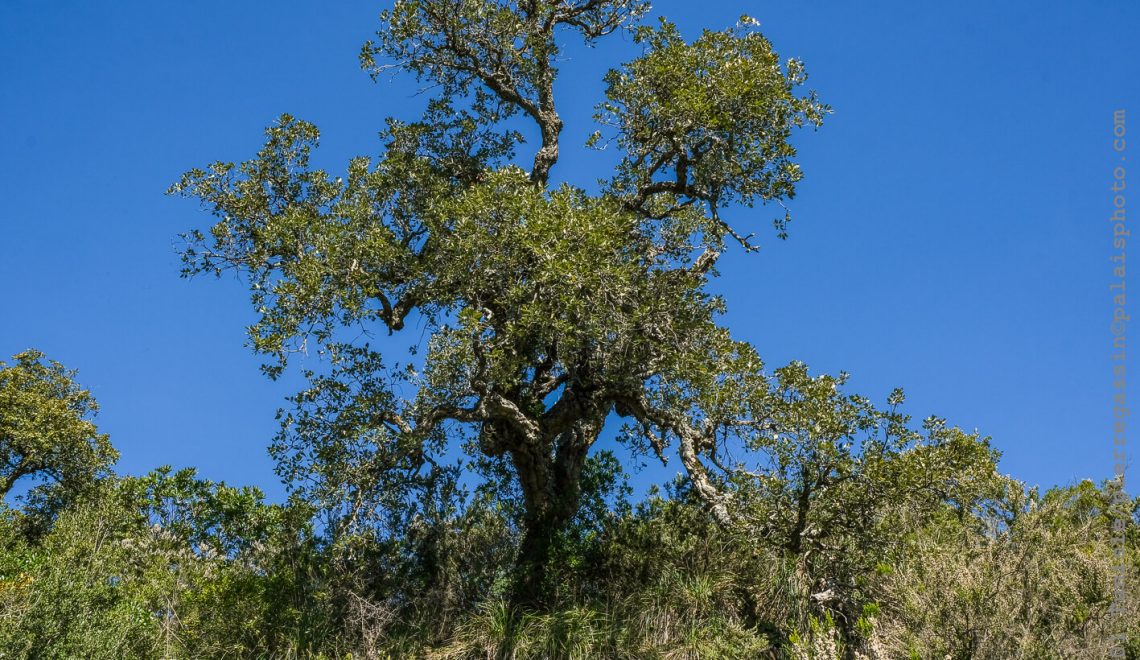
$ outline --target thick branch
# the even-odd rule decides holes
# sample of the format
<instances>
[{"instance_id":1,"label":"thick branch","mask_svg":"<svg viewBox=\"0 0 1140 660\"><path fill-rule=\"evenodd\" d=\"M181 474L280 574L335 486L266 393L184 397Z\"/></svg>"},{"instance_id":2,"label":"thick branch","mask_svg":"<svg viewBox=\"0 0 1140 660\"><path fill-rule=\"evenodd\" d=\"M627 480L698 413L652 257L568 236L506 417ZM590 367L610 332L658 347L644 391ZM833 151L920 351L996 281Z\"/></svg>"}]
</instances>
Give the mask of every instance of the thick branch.
<instances>
[{"instance_id":1,"label":"thick branch","mask_svg":"<svg viewBox=\"0 0 1140 660\"><path fill-rule=\"evenodd\" d=\"M732 520L725 503L727 495L719 490L712 482L707 469L698 457L698 448L706 444L704 434L692 426L680 413L654 408L646 400L644 396L639 395L634 397L623 397L620 402L624 409L645 426L656 426L664 432L671 432L679 439L678 454L697 495L706 505L718 524L725 526L731 525Z\"/></svg>"}]
</instances>

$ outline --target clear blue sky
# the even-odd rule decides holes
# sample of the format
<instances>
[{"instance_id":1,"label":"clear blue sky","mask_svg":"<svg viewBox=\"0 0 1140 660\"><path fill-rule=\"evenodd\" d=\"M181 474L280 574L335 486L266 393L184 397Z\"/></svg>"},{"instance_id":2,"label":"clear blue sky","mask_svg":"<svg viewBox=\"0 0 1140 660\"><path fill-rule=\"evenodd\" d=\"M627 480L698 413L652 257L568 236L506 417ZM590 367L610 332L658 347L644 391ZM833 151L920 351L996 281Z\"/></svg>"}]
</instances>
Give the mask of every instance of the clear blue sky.
<instances>
[{"instance_id":1,"label":"clear blue sky","mask_svg":"<svg viewBox=\"0 0 1140 660\"><path fill-rule=\"evenodd\" d=\"M670 1L656 4L691 36L701 27L725 28L746 12L758 18L781 55L805 59L813 86L836 111L821 131L799 138L806 178L794 203L790 240L779 242L766 230L771 211L734 212L736 222L756 224L765 247L759 255L730 255L721 268L732 328L757 345L772 367L800 358L819 371L851 371L853 388L881 400L894 385L905 387L914 416L936 414L993 436L1005 472L1044 486L1111 474L1108 282L1112 110L1128 108L1140 162L1140 6L1123 0L1079 2L842 3ZM284 111L314 122L324 130L318 164L335 172L351 155L378 153L377 133L386 114L412 118L420 102L409 82L373 84L357 66L356 53L375 28L380 4L371 1L227 0L101 2L5 0L0 4L0 123L5 130L0 168L0 355L35 346L75 369L104 407L99 422L122 453L120 471L138 474L160 464L198 467L204 476L281 492L264 449L275 428L274 413L296 382L270 383L243 344L251 316L244 288L235 280L179 280L175 235L210 221L193 203L162 195L183 170L212 161L247 159L260 144L262 128ZM590 51L571 46L558 92L568 124L556 178L587 183L601 176L604 157L577 147L593 129L588 119L606 67L634 52L627 38Z\"/></svg>"}]
</instances>

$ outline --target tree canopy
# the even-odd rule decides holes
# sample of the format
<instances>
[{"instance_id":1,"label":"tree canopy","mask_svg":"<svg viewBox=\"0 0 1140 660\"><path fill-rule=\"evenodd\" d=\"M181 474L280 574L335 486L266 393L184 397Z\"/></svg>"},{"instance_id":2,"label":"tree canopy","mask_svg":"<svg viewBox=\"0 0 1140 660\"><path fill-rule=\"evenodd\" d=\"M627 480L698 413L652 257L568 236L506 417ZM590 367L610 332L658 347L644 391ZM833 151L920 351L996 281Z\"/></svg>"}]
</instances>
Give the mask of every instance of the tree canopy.
<instances>
[{"instance_id":1,"label":"tree canopy","mask_svg":"<svg viewBox=\"0 0 1140 660\"><path fill-rule=\"evenodd\" d=\"M753 245L719 216L724 205L789 200L801 175L790 138L795 127L820 124L827 109L812 93L797 93L806 78L801 63L781 60L748 18L727 31L705 33L690 45L668 21L635 29L644 55L607 74L606 100L598 105L598 121L624 155L612 178L598 195L568 184L549 187L563 125L554 100L558 33L572 30L590 43L631 24L649 8L644 2L401 2L381 15L382 30L362 51L362 61L375 75L394 67L435 85L439 91L420 122L389 120L385 153L377 160L355 158L343 180L308 167L319 134L314 125L286 116L267 131L267 144L255 160L188 172L174 190L200 199L219 218L208 234L193 231L185 254L188 274L235 269L248 275L259 320L251 330L253 346L274 358L271 374L284 367L290 352L312 340L333 359L334 369L318 385L355 387L354 395L321 417L351 417L344 434L371 435L378 446L392 445L421 463L441 452L449 425L470 429L483 456L508 458L524 497L526 533L519 559L531 572L522 588L536 594L553 537L578 511L583 467L610 414L628 419L624 436L653 449L663 461L674 446L695 490L720 522L730 524L725 494L708 466L719 463L718 446L755 442L764 432L767 387L759 357L715 321L724 303L706 289L726 240ZM413 313L428 338L420 369L395 373L369 343L345 341L346 329L400 331ZM516 113L534 121L542 138L528 171L513 163L520 137L504 125Z\"/></svg>"},{"instance_id":2,"label":"tree canopy","mask_svg":"<svg viewBox=\"0 0 1140 660\"><path fill-rule=\"evenodd\" d=\"M99 408L91 394L73 382L74 373L36 351L29 350L15 355L11 364L0 362L0 499L6 498L21 481L32 485L26 497L42 499L51 494L60 494L62 489L75 490L106 474L118 456L105 434L99 434L92 420Z\"/></svg>"}]
</instances>

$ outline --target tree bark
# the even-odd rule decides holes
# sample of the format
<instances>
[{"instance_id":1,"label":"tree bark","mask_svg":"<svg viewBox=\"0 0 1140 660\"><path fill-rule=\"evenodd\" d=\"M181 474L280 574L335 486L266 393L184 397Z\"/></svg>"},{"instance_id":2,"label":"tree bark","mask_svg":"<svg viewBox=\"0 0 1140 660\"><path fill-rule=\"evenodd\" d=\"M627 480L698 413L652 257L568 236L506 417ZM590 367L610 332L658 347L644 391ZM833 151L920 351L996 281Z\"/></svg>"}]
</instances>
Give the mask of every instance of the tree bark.
<instances>
[{"instance_id":1,"label":"tree bark","mask_svg":"<svg viewBox=\"0 0 1140 660\"><path fill-rule=\"evenodd\" d=\"M511 453L523 491L526 511L523 537L516 557L514 585L512 591L512 605L525 609L544 610L553 604L553 586L550 581L551 570L561 536L579 510L581 503L581 477L590 447L599 435L605 415L591 415L574 423L573 428L556 436L551 443L538 447L525 447Z\"/></svg>"}]
</instances>

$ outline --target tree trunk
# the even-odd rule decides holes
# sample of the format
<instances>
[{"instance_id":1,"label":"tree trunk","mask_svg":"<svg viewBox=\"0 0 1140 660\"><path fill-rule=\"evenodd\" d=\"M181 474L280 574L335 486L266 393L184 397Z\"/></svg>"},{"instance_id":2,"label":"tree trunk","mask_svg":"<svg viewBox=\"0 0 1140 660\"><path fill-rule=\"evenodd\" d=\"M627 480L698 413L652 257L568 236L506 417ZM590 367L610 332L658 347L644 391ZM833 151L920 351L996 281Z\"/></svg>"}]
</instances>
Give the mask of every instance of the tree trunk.
<instances>
[{"instance_id":1,"label":"tree trunk","mask_svg":"<svg viewBox=\"0 0 1140 660\"><path fill-rule=\"evenodd\" d=\"M589 450L601 427L601 420L591 420L574 425L574 429L558 436L549 448L529 448L511 453L523 491L526 510L523 536L516 559L512 604L525 609L543 610L553 604L553 584L549 581L551 564L558 548L559 538L577 513L581 503L581 476Z\"/></svg>"},{"instance_id":2,"label":"tree trunk","mask_svg":"<svg viewBox=\"0 0 1140 660\"><path fill-rule=\"evenodd\" d=\"M549 569L557 547L558 537L568 521L564 521L548 516L540 519L528 520L516 559L516 573L512 596L512 604L525 609L542 610L551 605L553 586L549 582Z\"/></svg>"}]
</instances>

